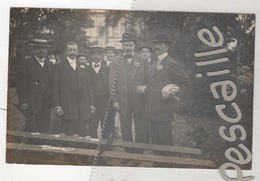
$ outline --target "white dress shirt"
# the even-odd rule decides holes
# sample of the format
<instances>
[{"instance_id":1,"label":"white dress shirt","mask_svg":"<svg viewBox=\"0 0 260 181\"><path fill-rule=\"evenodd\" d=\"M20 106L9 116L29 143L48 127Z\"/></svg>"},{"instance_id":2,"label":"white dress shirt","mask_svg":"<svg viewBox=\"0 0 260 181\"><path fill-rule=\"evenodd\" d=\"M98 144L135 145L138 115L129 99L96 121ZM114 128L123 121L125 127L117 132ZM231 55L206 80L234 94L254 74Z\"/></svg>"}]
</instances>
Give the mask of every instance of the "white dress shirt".
<instances>
[{"instance_id":1,"label":"white dress shirt","mask_svg":"<svg viewBox=\"0 0 260 181\"><path fill-rule=\"evenodd\" d=\"M45 59L45 57L41 59L36 56L35 57L36 59L41 66L44 67Z\"/></svg>"},{"instance_id":2,"label":"white dress shirt","mask_svg":"<svg viewBox=\"0 0 260 181\"><path fill-rule=\"evenodd\" d=\"M98 63L92 62L92 66L96 73L98 74L99 71L101 67L101 63L100 62ZM95 67L95 65L100 65L97 67Z\"/></svg>"},{"instance_id":3,"label":"white dress shirt","mask_svg":"<svg viewBox=\"0 0 260 181\"><path fill-rule=\"evenodd\" d=\"M105 56L106 65L109 66L112 61L109 61Z\"/></svg>"},{"instance_id":4,"label":"white dress shirt","mask_svg":"<svg viewBox=\"0 0 260 181\"><path fill-rule=\"evenodd\" d=\"M72 58L67 57L67 59L69 62L69 63L74 70L76 70L76 64L77 66L76 62L76 58L74 59L70 59Z\"/></svg>"}]
</instances>

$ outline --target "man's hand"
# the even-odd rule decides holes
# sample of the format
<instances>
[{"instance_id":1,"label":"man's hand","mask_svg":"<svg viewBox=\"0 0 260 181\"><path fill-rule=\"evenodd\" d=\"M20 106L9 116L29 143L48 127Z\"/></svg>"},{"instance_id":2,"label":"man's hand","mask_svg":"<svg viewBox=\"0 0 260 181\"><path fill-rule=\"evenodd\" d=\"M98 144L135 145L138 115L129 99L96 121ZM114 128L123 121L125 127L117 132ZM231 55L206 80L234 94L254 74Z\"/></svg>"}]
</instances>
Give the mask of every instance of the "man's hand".
<instances>
[{"instance_id":1,"label":"man's hand","mask_svg":"<svg viewBox=\"0 0 260 181\"><path fill-rule=\"evenodd\" d=\"M24 103L20 105L21 109L26 110L28 109L28 104L26 103Z\"/></svg>"},{"instance_id":2,"label":"man's hand","mask_svg":"<svg viewBox=\"0 0 260 181\"><path fill-rule=\"evenodd\" d=\"M62 106L57 106L56 108L55 106L55 111L57 116L59 117L63 115L64 115L64 113L61 107Z\"/></svg>"},{"instance_id":3,"label":"man's hand","mask_svg":"<svg viewBox=\"0 0 260 181\"><path fill-rule=\"evenodd\" d=\"M140 93L145 93L147 89L147 86L137 86L137 88L136 92L142 94Z\"/></svg>"},{"instance_id":4,"label":"man's hand","mask_svg":"<svg viewBox=\"0 0 260 181\"><path fill-rule=\"evenodd\" d=\"M92 104L90 107L91 111L91 113L95 113L95 108Z\"/></svg>"},{"instance_id":5,"label":"man's hand","mask_svg":"<svg viewBox=\"0 0 260 181\"><path fill-rule=\"evenodd\" d=\"M114 101L116 102L113 102L113 107L118 111L120 108L119 102L118 101Z\"/></svg>"}]
</instances>

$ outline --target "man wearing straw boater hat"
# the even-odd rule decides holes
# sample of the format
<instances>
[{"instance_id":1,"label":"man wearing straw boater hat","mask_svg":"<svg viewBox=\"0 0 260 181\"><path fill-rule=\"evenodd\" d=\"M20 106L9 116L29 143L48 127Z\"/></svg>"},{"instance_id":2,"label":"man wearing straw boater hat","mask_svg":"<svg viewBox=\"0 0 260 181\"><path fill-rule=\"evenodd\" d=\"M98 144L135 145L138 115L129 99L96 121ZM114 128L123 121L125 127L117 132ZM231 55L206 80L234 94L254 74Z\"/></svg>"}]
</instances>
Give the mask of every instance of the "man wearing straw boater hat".
<instances>
[{"instance_id":1,"label":"man wearing straw boater hat","mask_svg":"<svg viewBox=\"0 0 260 181\"><path fill-rule=\"evenodd\" d=\"M169 48L172 43L172 41L167 34L158 34L152 42L154 43L155 51L157 58L156 63L153 64L151 68L151 75L150 80L147 86L147 95L146 112L146 116L149 121L149 131L151 138L151 142L154 144L173 145L172 130L171 122L173 119L174 104L178 104L182 101L186 91L188 91L190 82L188 77L183 70L179 63L170 57L167 52ZM161 152L155 152L155 154L166 154Z\"/></svg>"},{"instance_id":2,"label":"man wearing straw boater hat","mask_svg":"<svg viewBox=\"0 0 260 181\"><path fill-rule=\"evenodd\" d=\"M114 109L112 105L111 105L108 113L108 117L106 122L106 126L105 126L103 138L109 138L109 137L114 135L115 123L116 110ZM109 68L116 55L116 50L115 46L111 45L107 45L105 46L104 55L104 60L100 63L103 63L101 64L108 67L109 70L111 68Z\"/></svg>"},{"instance_id":3,"label":"man wearing straw boater hat","mask_svg":"<svg viewBox=\"0 0 260 181\"><path fill-rule=\"evenodd\" d=\"M53 63L46 59L48 49L50 46L46 39L33 39L33 41L28 45L32 46L33 56L27 60L23 61L18 72L17 79L17 92L21 108L23 110L26 112L26 131L32 132L36 132L47 133L49 129L50 121L50 112L52 105L52 98L51 79L53 67Z\"/></svg>"},{"instance_id":4,"label":"man wearing straw boater hat","mask_svg":"<svg viewBox=\"0 0 260 181\"><path fill-rule=\"evenodd\" d=\"M121 64L118 76L116 81L114 94L112 98L113 103L113 107L117 110L119 114L120 122L122 137L123 141L133 141L132 128L132 120L134 121L135 129L135 142L144 142L145 132L144 108L145 102L145 98L146 86L148 82L149 76L149 65L147 60L142 56L134 52L135 46L136 38L133 34L129 33L125 35L124 33L121 41L123 50L123 54L115 58L110 67L110 85L112 84L116 71L118 63L121 61ZM136 152L143 152L139 149L125 148L125 151L133 153ZM122 163L127 163L125 162L129 160L122 160Z\"/></svg>"},{"instance_id":5,"label":"man wearing straw boater hat","mask_svg":"<svg viewBox=\"0 0 260 181\"><path fill-rule=\"evenodd\" d=\"M109 67L108 67L100 62L103 60L103 56L104 51L103 47L99 46L91 46L89 50L88 50L90 57L90 59L91 63L87 67L90 77L90 82L93 90L93 94L95 103L95 113L92 114L92 117L89 124L89 132L91 137L97 138L97 129L100 122L100 124L103 129L103 122L105 115L106 110L109 97ZM105 131L107 127L107 125L106 124L105 126ZM105 123L108 124L108 121ZM103 137L104 139L104 134Z\"/></svg>"},{"instance_id":6,"label":"man wearing straw boater hat","mask_svg":"<svg viewBox=\"0 0 260 181\"><path fill-rule=\"evenodd\" d=\"M114 46L110 45L106 45L105 47L105 51L104 54L105 52L104 60L102 62L104 65L109 66L110 66L111 63L114 58L115 58L116 54L116 48Z\"/></svg>"}]
</instances>

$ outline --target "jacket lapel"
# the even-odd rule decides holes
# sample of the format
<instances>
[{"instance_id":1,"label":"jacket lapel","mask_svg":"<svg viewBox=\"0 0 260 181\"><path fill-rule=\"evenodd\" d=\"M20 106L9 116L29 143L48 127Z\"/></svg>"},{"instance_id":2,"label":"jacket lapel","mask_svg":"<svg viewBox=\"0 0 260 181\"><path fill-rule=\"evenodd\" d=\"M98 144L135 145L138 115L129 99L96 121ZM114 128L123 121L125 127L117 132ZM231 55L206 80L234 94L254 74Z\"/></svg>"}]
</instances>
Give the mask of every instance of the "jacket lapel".
<instances>
[{"instance_id":1,"label":"jacket lapel","mask_svg":"<svg viewBox=\"0 0 260 181\"><path fill-rule=\"evenodd\" d=\"M47 60L45 61L49 75L52 75L53 65L50 61Z\"/></svg>"},{"instance_id":2,"label":"jacket lapel","mask_svg":"<svg viewBox=\"0 0 260 181\"><path fill-rule=\"evenodd\" d=\"M139 61L138 61L136 56L135 53L132 60L133 66L133 76L134 78L136 74L140 66L141 66Z\"/></svg>"},{"instance_id":3,"label":"jacket lapel","mask_svg":"<svg viewBox=\"0 0 260 181\"><path fill-rule=\"evenodd\" d=\"M106 65L102 65L101 63L101 68L100 69L102 76L103 80L107 87L109 86L108 83L108 77L109 75L107 73L107 69Z\"/></svg>"},{"instance_id":4,"label":"jacket lapel","mask_svg":"<svg viewBox=\"0 0 260 181\"><path fill-rule=\"evenodd\" d=\"M42 76L44 74L44 70L42 66L40 64L35 57L33 57L32 62L38 70ZM46 59L45 62L46 64Z\"/></svg>"},{"instance_id":5,"label":"jacket lapel","mask_svg":"<svg viewBox=\"0 0 260 181\"><path fill-rule=\"evenodd\" d=\"M67 73L71 79L72 83L74 81L73 77L75 73L75 70L76 72L78 68L77 66L76 70L73 69L69 63L67 59L66 60L65 58L64 62L63 66L64 64L64 69ZM78 66L78 62L77 65Z\"/></svg>"},{"instance_id":6,"label":"jacket lapel","mask_svg":"<svg viewBox=\"0 0 260 181\"><path fill-rule=\"evenodd\" d=\"M162 60L161 61L159 64L160 67L160 64L162 68L163 69L159 70L157 64L158 58L157 56L157 61L153 64L151 70L152 68L152 78L156 76L157 74L158 76L158 73L162 71L165 66L166 60L168 56L167 56Z\"/></svg>"},{"instance_id":7,"label":"jacket lapel","mask_svg":"<svg viewBox=\"0 0 260 181\"><path fill-rule=\"evenodd\" d=\"M127 81L127 73L126 75L127 71L127 69L126 65L127 67L126 62L127 64L126 60L127 61L125 57L123 55L122 60L120 67L120 73L121 71L120 77L123 77L123 79L126 83Z\"/></svg>"}]
</instances>

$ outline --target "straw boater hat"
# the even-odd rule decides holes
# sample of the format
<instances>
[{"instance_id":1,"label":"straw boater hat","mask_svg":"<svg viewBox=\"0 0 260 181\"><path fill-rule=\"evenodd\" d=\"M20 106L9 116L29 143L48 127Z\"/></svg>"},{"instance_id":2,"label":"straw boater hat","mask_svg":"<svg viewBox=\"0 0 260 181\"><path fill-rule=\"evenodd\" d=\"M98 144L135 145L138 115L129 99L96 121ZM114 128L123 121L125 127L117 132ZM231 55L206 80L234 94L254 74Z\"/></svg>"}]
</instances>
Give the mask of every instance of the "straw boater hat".
<instances>
[{"instance_id":1,"label":"straw boater hat","mask_svg":"<svg viewBox=\"0 0 260 181\"><path fill-rule=\"evenodd\" d=\"M170 44L174 43L173 42L169 37L167 34L157 34L154 40L152 40L153 43L164 42Z\"/></svg>"},{"instance_id":2,"label":"straw boater hat","mask_svg":"<svg viewBox=\"0 0 260 181\"><path fill-rule=\"evenodd\" d=\"M47 40L45 39L33 39L31 43L28 45L32 46L45 47L47 48L52 46L50 45L49 45Z\"/></svg>"},{"instance_id":3,"label":"straw boater hat","mask_svg":"<svg viewBox=\"0 0 260 181\"><path fill-rule=\"evenodd\" d=\"M135 42L137 41L137 39L135 35L131 33L124 33L122 36L122 40L119 41L120 43L132 41Z\"/></svg>"},{"instance_id":4,"label":"straw boater hat","mask_svg":"<svg viewBox=\"0 0 260 181\"><path fill-rule=\"evenodd\" d=\"M150 50L150 52L153 52L154 50L152 47L147 44L144 44L144 45L140 47L140 51L141 50L144 48L146 48Z\"/></svg>"},{"instance_id":5,"label":"straw boater hat","mask_svg":"<svg viewBox=\"0 0 260 181\"><path fill-rule=\"evenodd\" d=\"M116 48L114 46L110 45L106 45L105 50L105 51L108 50L114 50L115 52Z\"/></svg>"},{"instance_id":6,"label":"straw boater hat","mask_svg":"<svg viewBox=\"0 0 260 181\"><path fill-rule=\"evenodd\" d=\"M95 45L97 46L91 46L88 51L89 52L103 52L104 50L102 46L101 46Z\"/></svg>"}]
</instances>

